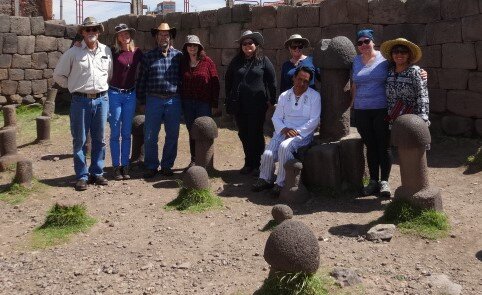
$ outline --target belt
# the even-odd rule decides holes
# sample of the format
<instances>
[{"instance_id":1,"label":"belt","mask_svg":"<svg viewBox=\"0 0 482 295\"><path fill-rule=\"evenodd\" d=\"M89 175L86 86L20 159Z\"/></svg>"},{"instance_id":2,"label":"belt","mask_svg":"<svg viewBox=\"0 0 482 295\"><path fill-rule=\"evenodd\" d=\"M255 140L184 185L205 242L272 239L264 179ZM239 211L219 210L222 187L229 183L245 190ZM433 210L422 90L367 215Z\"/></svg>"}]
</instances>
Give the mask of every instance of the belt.
<instances>
[{"instance_id":1,"label":"belt","mask_svg":"<svg viewBox=\"0 0 482 295\"><path fill-rule=\"evenodd\" d=\"M171 98L178 95L177 93L166 93L162 94L154 93L148 93L147 96L151 96L164 99Z\"/></svg>"},{"instance_id":2,"label":"belt","mask_svg":"<svg viewBox=\"0 0 482 295\"><path fill-rule=\"evenodd\" d=\"M108 92L106 91L102 91L102 92L90 94L87 93L75 92L71 94L73 95L87 98L94 99L95 99L105 95Z\"/></svg>"},{"instance_id":3,"label":"belt","mask_svg":"<svg viewBox=\"0 0 482 295\"><path fill-rule=\"evenodd\" d=\"M110 90L111 89L120 93L129 93L135 90L135 87L132 87L128 89L123 89L112 86L110 86Z\"/></svg>"}]
</instances>

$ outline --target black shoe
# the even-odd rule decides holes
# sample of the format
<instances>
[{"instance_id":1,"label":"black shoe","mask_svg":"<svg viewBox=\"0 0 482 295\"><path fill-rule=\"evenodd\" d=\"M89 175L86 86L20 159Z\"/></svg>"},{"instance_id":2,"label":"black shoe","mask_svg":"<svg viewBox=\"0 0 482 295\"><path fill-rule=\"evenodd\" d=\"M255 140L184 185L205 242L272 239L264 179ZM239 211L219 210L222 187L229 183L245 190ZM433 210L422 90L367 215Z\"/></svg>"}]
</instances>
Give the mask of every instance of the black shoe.
<instances>
[{"instance_id":1,"label":"black shoe","mask_svg":"<svg viewBox=\"0 0 482 295\"><path fill-rule=\"evenodd\" d=\"M143 174L143 178L147 179L155 177L157 175L158 171L157 169L149 169Z\"/></svg>"},{"instance_id":2,"label":"black shoe","mask_svg":"<svg viewBox=\"0 0 482 295\"><path fill-rule=\"evenodd\" d=\"M75 189L78 191L83 191L87 190L87 181L83 179L79 179L79 181L78 179L75 185Z\"/></svg>"},{"instance_id":3,"label":"black shoe","mask_svg":"<svg viewBox=\"0 0 482 295\"><path fill-rule=\"evenodd\" d=\"M273 185L275 186L271 189L270 194L272 198L278 198L282 189L282 187L278 185Z\"/></svg>"},{"instance_id":4,"label":"black shoe","mask_svg":"<svg viewBox=\"0 0 482 295\"><path fill-rule=\"evenodd\" d=\"M274 185L271 183L270 183L263 179L259 178L252 186L251 190L254 192L261 192L261 191L273 188Z\"/></svg>"},{"instance_id":5,"label":"black shoe","mask_svg":"<svg viewBox=\"0 0 482 295\"><path fill-rule=\"evenodd\" d=\"M188 166L184 168L182 173L186 173L188 169L196 165L194 161L191 161L188 165Z\"/></svg>"},{"instance_id":6,"label":"black shoe","mask_svg":"<svg viewBox=\"0 0 482 295\"><path fill-rule=\"evenodd\" d=\"M122 172L122 167L118 166L114 167L114 169L113 176L114 174L114 180L117 180L118 181L123 179Z\"/></svg>"},{"instance_id":7,"label":"black shoe","mask_svg":"<svg viewBox=\"0 0 482 295\"><path fill-rule=\"evenodd\" d=\"M127 166L121 166L120 168L123 179L126 180L130 179L132 177L129 174L129 166L125 165Z\"/></svg>"},{"instance_id":8,"label":"black shoe","mask_svg":"<svg viewBox=\"0 0 482 295\"><path fill-rule=\"evenodd\" d=\"M244 166L243 168L239 170L239 173L243 175L247 175L252 173L254 169L253 168L248 166Z\"/></svg>"},{"instance_id":9,"label":"black shoe","mask_svg":"<svg viewBox=\"0 0 482 295\"><path fill-rule=\"evenodd\" d=\"M108 184L108 180L101 175L99 176L90 175L92 176L89 176L89 180L88 183L91 184L101 185L104 186Z\"/></svg>"},{"instance_id":10,"label":"black shoe","mask_svg":"<svg viewBox=\"0 0 482 295\"><path fill-rule=\"evenodd\" d=\"M174 174L174 173L171 168L161 168L160 173L161 175L166 176L173 176Z\"/></svg>"}]
</instances>

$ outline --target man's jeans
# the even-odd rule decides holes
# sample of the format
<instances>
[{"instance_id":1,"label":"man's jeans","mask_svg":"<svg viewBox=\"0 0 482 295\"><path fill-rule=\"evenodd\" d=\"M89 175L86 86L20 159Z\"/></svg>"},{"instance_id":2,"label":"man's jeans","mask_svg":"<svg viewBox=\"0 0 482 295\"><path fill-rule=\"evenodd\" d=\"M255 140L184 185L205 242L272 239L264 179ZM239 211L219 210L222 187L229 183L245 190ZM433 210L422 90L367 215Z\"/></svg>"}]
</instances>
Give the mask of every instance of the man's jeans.
<instances>
[{"instance_id":1,"label":"man's jeans","mask_svg":"<svg viewBox=\"0 0 482 295\"><path fill-rule=\"evenodd\" d=\"M122 93L112 89L109 92L109 120L111 130L110 139L110 148L112 161L112 165L116 167L120 165L125 166L129 165L129 161L131 146L131 136L132 122L135 111L136 103L136 95L135 91L128 93ZM120 136L121 138L121 145L120 142Z\"/></svg>"},{"instance_id":2,"label":"man's jeans","mask_svg":"<svg viewBox=\"0 0 482 295\"><path fill-rule=\"evenodd\" d=\"M203 116L210 116L212 115L210 103L198 100L186 98L182 98L182 108L184 116L185 123L187 128L189 132L190 152L191 156L191 161L194 162L195 160L195 141L191 137L190 132L191 134L191 128L195 120L196 119Z\"/></svg>"},{"instance_id":3,"label":"man's jeans","mask_svg":"<svg viewBox=\"0 0 482 295\"><path fill-rule=\"evenodd\" d=\"M177 155L178 140L179 134L181 111L181 104L179 96L176 95L169 98L162 98L150 96L146 97L144 132L144 143L145 153L144 164L147 169L157 169L159 165L158 150L158 138L161 126L164 122L166 136L165 138L161 163L161 168L172 168Z\"/></svg>"},{"instance_id":4,"label":"man's jeans","mask_svg":"<svg viewBox=\"0 0 482 295\"><path fill-rule=\"evenodd\" d=\"M76 174L76 178L87 180L89 175L101 176L103 173L105 154L105 140L104 136L107 117L109 100L107 94L98 98L94 99L73 95L70 110L70 118L71 132L73 139L73 146L74 168ZM87 169L86 152L86 139L89 132L92 140L91 157L91 166Z\"/></svg>"}]
</instances>

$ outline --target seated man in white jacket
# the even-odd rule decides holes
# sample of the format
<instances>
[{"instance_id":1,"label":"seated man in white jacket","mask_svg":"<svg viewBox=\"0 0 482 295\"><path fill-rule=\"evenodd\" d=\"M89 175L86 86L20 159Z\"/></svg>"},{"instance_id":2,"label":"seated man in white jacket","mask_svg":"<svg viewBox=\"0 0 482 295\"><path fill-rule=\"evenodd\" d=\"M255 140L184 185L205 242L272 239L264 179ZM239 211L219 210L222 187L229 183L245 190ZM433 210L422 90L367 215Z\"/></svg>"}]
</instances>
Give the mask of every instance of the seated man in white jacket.
<instances>
[{"instance_id":1,"label":"seated man in white jacket","mask_svg":"<svg viewBox=\"0 0 482 295\"><path fill-rule=\"evenodd\" d=\"M309 67L299 67L295 72L293 79L293 87L280 95L272 120L275 128L275 132L273 137L267 146L261 158L261 162L259 179L252 185L252 190L257 192L272 188L271 192L274 197L278 197L281 190L284 185L285 177L285 173L284 164L289 160L294 158L293 154L301 147L308 145L313 139L313 135L320 122L321 104L320 94L309 86L313 73ZM275 180L275 161L279 161L277 176Z\"/></svg>"}]
</instances>

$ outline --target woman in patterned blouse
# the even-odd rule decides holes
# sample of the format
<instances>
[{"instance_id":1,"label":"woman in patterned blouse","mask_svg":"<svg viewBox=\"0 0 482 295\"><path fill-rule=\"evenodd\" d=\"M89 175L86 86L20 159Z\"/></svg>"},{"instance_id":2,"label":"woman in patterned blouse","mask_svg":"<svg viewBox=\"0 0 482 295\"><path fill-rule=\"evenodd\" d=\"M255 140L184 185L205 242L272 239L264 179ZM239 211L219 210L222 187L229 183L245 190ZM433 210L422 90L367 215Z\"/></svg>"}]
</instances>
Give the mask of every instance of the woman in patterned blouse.
<instances>
[{"instance_id":1,"label":"woman in patterned blouse","mask_svg":"<svg viewBox=\"0 0 482 295\"><path fill-rule=\"evenodd\" d=\"M422 53L419 47L415 44L403 38L393 39L382 44L380 50L382 54L390 63L386 84L386 88L388 115L387 118L390 124L400 115L410 113L415 114L419 116L428 123L429 103L427 84L427 80L423 79L420 73L420 68L413 64L420 60Z\"/></svg>"}]
</instances>

